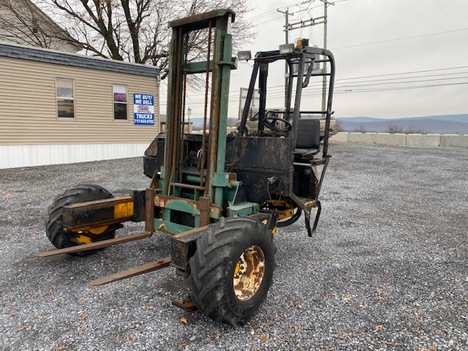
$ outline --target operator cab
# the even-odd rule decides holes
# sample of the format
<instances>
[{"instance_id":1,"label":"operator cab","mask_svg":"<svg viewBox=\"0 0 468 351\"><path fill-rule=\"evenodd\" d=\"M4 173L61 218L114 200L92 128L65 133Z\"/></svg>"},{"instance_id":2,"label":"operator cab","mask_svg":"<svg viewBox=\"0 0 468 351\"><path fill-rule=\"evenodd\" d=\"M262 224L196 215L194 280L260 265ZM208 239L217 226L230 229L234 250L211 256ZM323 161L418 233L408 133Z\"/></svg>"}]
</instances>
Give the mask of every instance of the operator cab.
<instances>
[{"instance_id":1,"label":"operator cab","mask_svg":"<svg viewBox=\"0 0 468 351\"><path fill-rule=\"evenodd\" d=\"M240 180L248 184L249 201L261 202L273 197L291 196L296 201L295 196L317 200L322 177L316 170L316 166L328 164L328 139L330 135L332 97L334 74L334 58L328 50L310 47L305 39L296 44L281 45L280 50L259 52L254 57L254 64L250 82L240 120L237 124L238 132L234 139L227 145L226 161L230 172L235 172ZM277 72L283 72L286 63L288 70L285 89L276 86L268 86L268 80ZM324 95L314 94L316 89L321 87L324 79L329 80ZM283 90L285 94L283 107L275 109L267 108L283 97ZM268 173L273 183L266 187L263 183ZM252 56L241 51L238 56L239 60ZM254 105L259 110L252 114ZM326 69L319 68L324 65Z\"/></svg>"}]
</instances>

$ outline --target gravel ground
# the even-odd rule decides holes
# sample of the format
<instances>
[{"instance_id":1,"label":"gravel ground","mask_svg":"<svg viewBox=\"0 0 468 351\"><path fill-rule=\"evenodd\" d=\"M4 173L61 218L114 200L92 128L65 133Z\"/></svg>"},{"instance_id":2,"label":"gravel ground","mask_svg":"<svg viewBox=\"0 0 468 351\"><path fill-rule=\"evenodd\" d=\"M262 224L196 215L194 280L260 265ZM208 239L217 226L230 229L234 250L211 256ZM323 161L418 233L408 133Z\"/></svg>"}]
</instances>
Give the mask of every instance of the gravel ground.
<instances>
[{"instance_id":1,"label":"gravel ground","mask_svg":"<svg viewBox=\"0 0 468 351\"><path fill-rule=\"evenodd\" d=\"M115 194L124 194L127 189L149 186L149 180L142 175L141 158L66 165L0 170L0 287L1 291L0 350L348 350L468 350L467 245L468 211L468 150L452 148L404 148L355 145L333 145L331 162L322 193L323 213L316 236L308 239L302 221L279 231L275 236L278 265L268 299L259 312L246 326L233 328L213 322L199 312L189 313L172 306L171 299L183 299L188 293L187 285L171 268L99 287L90 287L87 281L166 256L169 250L167 237L159 233L148 239L110 248L87 258L63 256L46 259L37 258L37 253L52 248L44 233L44 212L54 196L79 183L90 182L102 185ZM142 230L142 224L129 224L118 235ZM183 316L189 320L187 324L182 323Z\"/></svg>"}]
</instances>

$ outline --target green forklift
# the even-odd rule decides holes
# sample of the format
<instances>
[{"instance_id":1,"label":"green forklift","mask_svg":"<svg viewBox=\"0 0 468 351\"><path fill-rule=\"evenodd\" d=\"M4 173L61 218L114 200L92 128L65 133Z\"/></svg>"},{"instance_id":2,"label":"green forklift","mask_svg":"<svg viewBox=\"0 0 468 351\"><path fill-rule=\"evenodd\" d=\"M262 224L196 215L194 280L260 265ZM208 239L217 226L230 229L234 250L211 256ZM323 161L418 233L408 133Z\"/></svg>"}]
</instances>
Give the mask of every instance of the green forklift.
<instances>
[{"instance_id":1,"label":"green forklift","mask_svg":"<svg viewBox=\"0 0 468 351\"><path fill-rule=\"evenodd\" d=\"M308 46L305 40L295 44L282 45L278 50L259 52L252 58L250 52L239 52L237 58L232 55L231 23L235 21L235 13L227 8L169 22L172 31L168 80L167 125L165 132L158 135L145 151L143 172L151 179L149 188L132 190L129 196L115 197L107 190L95 184L79 185L56 197L49 208L46 226L47 237L57 249L39 254L43 257L61 254L83 256L113 245L150 237L157 230L171 236L170 255L147 264L92 281L92 285L103 284L171 266L187 279L190 289L187 300L173 303L187 310L198 309L214 320L232 325L243 324L256 313L266 298L273 279L276 249L273 238L278 228L292 224L304 214L306 232L310 235L316 230L321 210L319 195L329 160L328 145L335 71L334 57L330 51ZM229 90L231 70L236 69L239 60L253 60L253 69L240 123L234 132L227 132ZM267 114L268 72L275 62L284 69L285 62L288 67L285 106L278 115ZM202 132L188 134L184 127L187 121L185 114L187 86L193 82L204 87L204 116ZM301 111L301 97L312 80L318 80L321 86L325 76L327 83L325 87L326 106L313 111ZM207 46L205 60L194 60L188 46L188 38L193 35L204 36ZM259 92L258 128L254 135L245 128L255 92ZM114 234L126 221L145 222L145 232L118 237ZM317 70L317 64L327 68ZM316 215L311 226L313 210Z\"/></svg>"}]
</instances>

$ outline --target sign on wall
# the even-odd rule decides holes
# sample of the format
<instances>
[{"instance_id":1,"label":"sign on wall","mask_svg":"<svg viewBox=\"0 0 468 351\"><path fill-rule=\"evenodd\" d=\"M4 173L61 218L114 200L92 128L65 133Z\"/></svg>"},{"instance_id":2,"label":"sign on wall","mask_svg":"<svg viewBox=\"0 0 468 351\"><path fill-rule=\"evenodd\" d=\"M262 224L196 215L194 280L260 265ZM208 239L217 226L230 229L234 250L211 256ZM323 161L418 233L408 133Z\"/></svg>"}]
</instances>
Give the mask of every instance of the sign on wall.
<instances>
[{"instance_id":1,"label":"sign on wall","mask_svg":"<svg viewBox=\"0 0 468 351\"><path fill-rule=\"evenodd\" d=\"M154 125L155 120L154 119L154 95L147 94L136 93L133 94L134 114L134 125Z\"/></svg>"}]
</instances>

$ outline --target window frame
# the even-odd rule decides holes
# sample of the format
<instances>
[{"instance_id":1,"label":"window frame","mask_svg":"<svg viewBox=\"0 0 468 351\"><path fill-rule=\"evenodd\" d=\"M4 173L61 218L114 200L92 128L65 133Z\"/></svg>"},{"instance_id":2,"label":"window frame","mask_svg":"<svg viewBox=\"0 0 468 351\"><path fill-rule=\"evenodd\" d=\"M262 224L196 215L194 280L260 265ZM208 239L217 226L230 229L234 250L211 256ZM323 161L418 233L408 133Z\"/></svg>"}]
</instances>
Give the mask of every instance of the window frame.
<instances>
[{"instance_id":1,"label":"window frame","mask_svg":"<svg viewBox=\"0 0 468 351\"><path fill-rule=\"evenodd\" d=\"M128 85L126 84L120 84L114 83L112 86L113 116L113 120L116 121L129 121L128 94ZM123 113L119 111L116 111L116 105L126 106L125 107L125 118L116 118L116 112L118 112ZM120 101L116 100L116 94L124 94L119 90L121 89L116 89L116 87L118 88L125 87L125 101Z\"/></svg>"},{"instance_id":2,"label":"window frame","mask_svg":"<svg viewBox=\"0 0 468 351\"><path fill-rule=\"evenodd\" d=\"M57 76L55 79L55 88L56 110L56 118L61 119L76 119L76 96L75 83L75 79L67 77ZM72 102L72 116L60 115L59 102L64 102L68 100ZM65 89L69 89L68 86L60 86L59 81L61 80L66 80L71 81L71 90L72 96L59 96L59 88Z\"/></svg>"}]
</instances>

